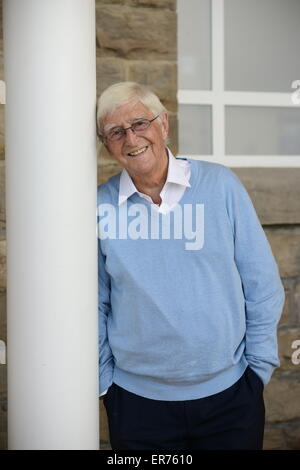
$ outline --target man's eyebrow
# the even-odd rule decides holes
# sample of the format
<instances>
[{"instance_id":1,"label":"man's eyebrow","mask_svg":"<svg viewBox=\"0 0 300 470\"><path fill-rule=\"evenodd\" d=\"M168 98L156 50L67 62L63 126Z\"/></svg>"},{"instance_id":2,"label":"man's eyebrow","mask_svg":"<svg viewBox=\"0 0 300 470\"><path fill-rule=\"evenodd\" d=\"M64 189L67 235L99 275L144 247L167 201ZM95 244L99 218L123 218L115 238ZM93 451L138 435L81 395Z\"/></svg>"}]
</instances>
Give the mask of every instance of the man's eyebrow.
<instances>
[{"instance_id":1,"label":"man's eyebrow","mask_svg":"<svg viewBox=\"0 0 300 470\"><path fill-rule=\"evenodd\" d=\"M108 131L114 128L119 127L123 127L119 125L114 123L109 124L105 125L103 129L104 131Z\"/></svg>"},{"instance_id":2,"label":"man's eyebrow","mask_svg":"<svg viewBox=\"0 0 300 470\"><path fill-rule=\"evenodd\" d=\"M129 122L131 122L141 119L149 119L144 115L140 115L142 116L138 116L134 118Z\"/></svg>"}]
</instances>

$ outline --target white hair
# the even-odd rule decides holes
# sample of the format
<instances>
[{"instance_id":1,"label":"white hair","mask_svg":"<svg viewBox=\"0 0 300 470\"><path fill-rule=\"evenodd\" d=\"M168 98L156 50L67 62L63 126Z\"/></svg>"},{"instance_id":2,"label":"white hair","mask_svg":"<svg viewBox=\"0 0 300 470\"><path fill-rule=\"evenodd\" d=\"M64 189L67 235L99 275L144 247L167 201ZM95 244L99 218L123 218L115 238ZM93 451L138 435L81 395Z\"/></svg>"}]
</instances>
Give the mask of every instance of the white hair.
<instances>
[{"instance_id":1,"label":"white hair","mask_svg":"<svg viewBox=\"0 0 300 470\"><path fill-rule=\"evenodd\" d=\"M135 82L127 81L116 83L108 87L101 95L98 100L97 107L97 126L99 126L99 130L104 117L114 112L119 107L124 104L131 102L134 104L140 102L150 110L155 115L162 113L167 111L157 96L149 89L145 86Z\"/></svg>"}]
</instances>

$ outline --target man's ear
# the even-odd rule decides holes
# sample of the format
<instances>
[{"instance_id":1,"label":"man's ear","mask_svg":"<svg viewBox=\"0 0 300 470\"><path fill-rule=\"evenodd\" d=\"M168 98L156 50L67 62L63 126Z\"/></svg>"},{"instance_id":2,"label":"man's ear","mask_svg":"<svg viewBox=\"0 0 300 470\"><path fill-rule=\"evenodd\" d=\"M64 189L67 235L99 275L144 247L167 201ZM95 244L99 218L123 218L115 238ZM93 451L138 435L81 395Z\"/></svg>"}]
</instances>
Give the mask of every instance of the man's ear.
<instances>
[{"instance_id":1,"label":"man's ear","mask_svg":"<svg viewBox=\"0 0 300 470\"><path fill-rule=\"evenodd\" d=\"M163 139L166 140L168 136L169 130L169 117L167 112L163 112L162 116L161 114L162 131Z\"/></svg>"},{"instance_id":2,"label":"man's ear","mask_svg":"<svg viewBox=\"0 0 300 470\"><path fill-rule=\"evenodd\" d=\"M105 149L105 156L108 157L113 158L113 156L109 149L107 145L103 144L103 148Z\"/></svg>"},{"instance_id":3,"label":"man's ear","mask_svg":"<svg viewBox=\"0 0 300 470\"><path fill-rule=\"evenodd\" d=\"M112 156L109 151L107 147L104 143L100 141L99 145L100 149L99 147L100 155L101 157L106 158L112 157Z\"/></svg>"}]
</instances>

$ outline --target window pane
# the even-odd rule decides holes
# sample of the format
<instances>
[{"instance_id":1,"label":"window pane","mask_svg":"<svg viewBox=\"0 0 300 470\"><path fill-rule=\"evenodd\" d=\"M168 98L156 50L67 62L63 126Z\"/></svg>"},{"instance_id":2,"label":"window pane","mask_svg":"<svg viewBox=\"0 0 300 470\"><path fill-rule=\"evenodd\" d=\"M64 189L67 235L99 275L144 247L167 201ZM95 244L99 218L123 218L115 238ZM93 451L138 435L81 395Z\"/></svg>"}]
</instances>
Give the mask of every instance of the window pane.
<instances>
[{"instance_id":1,"label":"window pane","mask_svg":"<svg viewBox=\"0 0 300 470\"><path fill-rule=\"evenodd\" d=\"M241 91L253 91L291 92L291 83L295 80L300 78L299 46L300 42L300 0L225 0L225 86L226 90Z\"/></svg>"},{"instance_id":2,"label":"window pane","mask_svg":"<svg viewBox=\"0 0 300 470\"><path fill-rule=\"evenodd\" d=\"M179 107L179 153L183 155L208 155L212 154L212 119L211 106L181 105Z\"/></svg>"},{"instance_id":3,"label":"window pane","mask_svg":"<svg viewBox=\"0 0 300 470\"><path fill-rule=\"evenodd\" d=\"M178 24L178 76L179 88L184 89L211 89L211 0L177 0Z\"/></svg>"},{"instance_id":4,"label":"window pane","mask_svg":"<svg viewBox=\"0 0 300 470\"><path fill-rule=\"evenodd\" d=\"M280 108L227 106L225 115L226 121L226 154L237 155L300 155L300 108Z\"/></svg>"}]
</instances>

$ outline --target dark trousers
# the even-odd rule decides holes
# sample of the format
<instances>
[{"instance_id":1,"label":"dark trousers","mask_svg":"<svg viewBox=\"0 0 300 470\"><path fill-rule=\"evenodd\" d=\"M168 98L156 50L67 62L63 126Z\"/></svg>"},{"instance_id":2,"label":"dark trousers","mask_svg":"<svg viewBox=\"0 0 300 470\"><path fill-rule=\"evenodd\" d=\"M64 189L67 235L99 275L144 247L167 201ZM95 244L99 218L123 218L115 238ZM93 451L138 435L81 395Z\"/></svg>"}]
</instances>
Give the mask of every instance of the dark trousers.
<instances>
[{"instance_id":1,"label":"dark trousers","mask_svg":"<svg viewBox=\"0 0 300 470\"><path fill-rule=\"evenodd\" d=\"M262 449L265 418L265 410L263 396L263 382L249 366L241 378L232 386L221 392L204 398L185 401L176 401L154 400L139 396L124 389L113 383L104 399L104 404L107 412L111 445L113 450L122 450L126 449L135 450L147 449L154 450L229 450Z\"/></svg>"}]
</instances>

